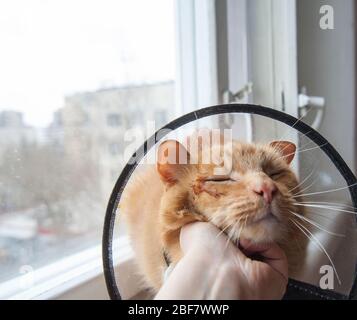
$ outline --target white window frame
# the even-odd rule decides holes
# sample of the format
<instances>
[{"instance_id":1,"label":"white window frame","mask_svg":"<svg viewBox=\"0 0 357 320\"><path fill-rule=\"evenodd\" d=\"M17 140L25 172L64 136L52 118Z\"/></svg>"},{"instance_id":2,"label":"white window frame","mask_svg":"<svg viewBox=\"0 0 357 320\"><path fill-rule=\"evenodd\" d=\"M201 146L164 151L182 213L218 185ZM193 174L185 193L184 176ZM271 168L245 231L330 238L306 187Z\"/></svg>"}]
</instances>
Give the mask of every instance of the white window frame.
<instances>
[{"instance_id":1,"label":"white window frame","mask_svg":"<svg viewBox=\"0 0 357 320\"><path fill-rule=\"evenodd\" d=\"M177 57L176 96L177 105L175 115L179 116L200 107L216 104L220 101L218 86L216 38L216 13L215 0L175 0L176 14ZM4 282L0 283L0 299L54 299L83 285L103 274L102 264L101 245L96 245L27 273ZM124 264L128 264L135 268L134 255L127 236L122 236L114 241L114 254L115 268L120 269ZM141 289L139 278L135 279L131 276L130 284L123 276L120 280L120 291L125 293L124 298L128 299L139 293Z\"/></svg>"},{"instance_id":2,"label":"white window frame","mask_svg":"<svg viewBox=\"0 0 357 320\"><path fill-rule=\"evenodd\" d=\"M216 0L184 0L186 1L175 0L176 18L177 69L176 80L178 111L178 116L202 107L213 105L219 103L217 56L216 25Z\"/></svg>"},{"instance_id":3,"label":"white window frame","mask_svg":"<svg viewBox=\"0 0 357 320\"><path fill-rule=\"evenodd\" d=\"M101 245L97 245L66 257L17 277L4 282L0 283L0 299L19 300L36 300L53 299L72 289L77 287L103 273L101 250ZM117 266L133 262L134 255L130 245L129 240L125 235L116 239L113 243L113 258ZM139 281L128 283L124 277L121 281L121 289L126 293L126 297L129 298L135 295L141 290Z\"/></svg>"},{"instance_id":4,"label":"white window frame","mask_svg":"<svg viewBox=\"0 0 357 320\"><path fill-rule=\"evenodd\" d=\"M249 79L247 32L248 32L246 10L248 0L175 0L176 18L176 59L177 63L176 84L176 102L175 115L179 116L199 108L218 104L223 102L223 93L227 90L234 92L240 89ZM33 286L24 289L19 287L23 279L19 277L0 284L0 298L19 299L48 299L55 298L80 286L102 274L101 246L97 245L62 259L33 271L33 275L36 280ZM115 241L115 267L119 268L126 263L134 265L134 257L127 236L123 236ZM136 295L140 290L140 283L139 279L128 283L121 284L121 291L126 292L126 299Z\"/></svg>"}]
</instances>

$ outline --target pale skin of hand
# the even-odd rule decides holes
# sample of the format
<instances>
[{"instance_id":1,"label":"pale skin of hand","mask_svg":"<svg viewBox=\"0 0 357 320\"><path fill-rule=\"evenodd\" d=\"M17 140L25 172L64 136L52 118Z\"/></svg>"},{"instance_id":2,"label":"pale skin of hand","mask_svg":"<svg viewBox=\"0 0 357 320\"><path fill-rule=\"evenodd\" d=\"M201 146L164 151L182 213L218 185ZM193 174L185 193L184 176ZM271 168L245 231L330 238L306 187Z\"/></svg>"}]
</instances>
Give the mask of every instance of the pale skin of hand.
<instances>
[{"instance_id":1,"label":"pale skin of hand","mask_svg":"<svg viewBox=\"0 0 357 320\"><path fill-rule=\"evenodd\" d=\"M229 240L226 235L213 225L205 222L194 222L183 227L180 234L180 243L183 253L183 257L177 264L154 299L232 299L236 300L261 299L281 299L285 293L288 280L288 268L287 257L277 244L261 245L255 245L248 241L241 240L242 251ZM258 253L261 260L252 260L244 254L242 250L247 254Z\"/></svg>"}]
</instances>

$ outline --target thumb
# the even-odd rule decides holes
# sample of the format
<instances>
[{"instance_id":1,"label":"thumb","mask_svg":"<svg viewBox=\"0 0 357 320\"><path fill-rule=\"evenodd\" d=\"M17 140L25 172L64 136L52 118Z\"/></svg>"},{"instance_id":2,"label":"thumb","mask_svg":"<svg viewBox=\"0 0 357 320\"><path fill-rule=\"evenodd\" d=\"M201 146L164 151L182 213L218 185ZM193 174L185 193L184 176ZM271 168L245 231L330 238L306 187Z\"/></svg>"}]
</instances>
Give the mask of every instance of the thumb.
<instances>
[{"instance_id":1,"label":"thumb","mask_svg":"<svg viewBox=\"0 0 357 320\"><path fill-rule=\"evenodd\" d=\"M285 253L276 243L262 244L255 244L247 240L243 240L239 242L242 247L243 252L247 252L249 256L251 254L258 254L260 258L259 260L263 263L268 265L277 272L281 274L288 281L288 263L287 258Z\"/></svg>"}]
</instances>

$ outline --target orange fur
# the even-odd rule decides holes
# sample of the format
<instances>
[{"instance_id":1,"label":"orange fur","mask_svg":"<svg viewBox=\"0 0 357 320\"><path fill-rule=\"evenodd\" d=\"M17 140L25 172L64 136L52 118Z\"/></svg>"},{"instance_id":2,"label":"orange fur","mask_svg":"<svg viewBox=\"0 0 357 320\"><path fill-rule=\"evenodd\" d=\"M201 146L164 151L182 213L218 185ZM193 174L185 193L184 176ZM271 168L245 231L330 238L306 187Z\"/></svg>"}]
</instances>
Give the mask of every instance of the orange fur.
<instances>
[{"instance_id":1,"label":"orange fur","mask_svg":"<svg viewBox=\"0 0 357 320\"><path fill-rule=\"evenodd\" d=\"M298 192L298 181L289 166L292 156L285 157L284 150L279 147L283 146L290 152L294 148L281 143L268 145L246 144L234 141L231 146L232 166L230 174L231 180L214 181L206 179L214 175L215 164L211 163L184 164L180 165L167 163L158 159L158 166L146 165L131 178L120 202L120 211L126 220L129 234L136 254L139 269L144 277L147 286L157 291L162 284L166 264L163 255L163 249L167 253L172 263L177 263L181 257L179 238L180 230L182 226L193 221L210 221L221 229L225 229L233 241L245 238L259 243L276 241L284 250L288 258L290 275L294 274L303 263L305 252L306 242L303 236L290 221L289 209L296 212L300 211L294 206L292 196ZM262 197L252 191L257 183L270 183L277 187L277 192L269 207L274 216L272 220L259 222L258 219L265 216L268 209ZM200 150L199 159L206 153L211 153L216 148L220 148L218 154L231 149L221 143L204 147ZM187 150L175 140L161 144L167 148L173 148L182 152ZM167 155L167 150L159 149L158 155ZM294 188L293 194L288 191Z\"/></svg>"}]
</instances>

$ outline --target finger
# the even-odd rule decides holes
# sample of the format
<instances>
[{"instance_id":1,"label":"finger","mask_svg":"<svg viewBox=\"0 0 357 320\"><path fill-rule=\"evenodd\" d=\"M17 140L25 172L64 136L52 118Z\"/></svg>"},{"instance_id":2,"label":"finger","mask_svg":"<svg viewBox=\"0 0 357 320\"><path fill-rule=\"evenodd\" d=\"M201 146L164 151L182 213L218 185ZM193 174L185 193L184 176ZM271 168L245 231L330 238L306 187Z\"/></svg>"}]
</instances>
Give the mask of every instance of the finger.
<instances>
[{"instance_id":1,"label":"finger","mask_svg":"<svg viewBox=\"0 0 357 320\"><path fill-rule=\"evenodd\" d=\"M244 252L247 256L251 256L257 254L266 250L269 246L269 244L266 244L256 243L252 241L242 238L239 242L239 246L243 253Z\"/></svg>"},{"instance_id":2,"label":"finger","mask_svg":"<svg viewBox=\"0 0 357 320\"><path fill-rule=\"evenodd\" d=\"M184 252L188 249L195 239L194 240L195 236L193 228L194 225L199 223L201 222L192 222L194 223L190 223L183 226L180 231L180 244L181 248Z\"/></svg>"},{"instance_id":3,"label":"finger","mask_svg":"<svg viewBox=\"0 0 357 320\"><path fill-rule=\"evenodd\" d=\"M259 253L262 257L262 262L264 262L271 266L272 268L278 272L287 280L288 280L288 265L287 258L284 251L275 243L273 243L263 251Z\"/></svg>"},{"instance_id":4,"label":"finger","mask_svg":"<svg viewBox=\"0 0 357 320\"><path fill-rule=\"evenodd\" d=\"M184 252L190 248L194 246L204 246L209 244L211 240L215 235L219 233L219 229L207 222L195 222L184 225L181 229L180 234L180 245Z\"/></svg>"},{"instance_id":5,"label":"finger","mask_svg":"<svg viewBox=\"0 0 357 320\"><path fill-rule=\"evenodd\" d=\"M287 258L284 251L275 243L263 244L257 244L252 242L248 240L242 239L240 242L240 246L242 247L242 251L247 255L250 256L254 254L259 255L260 261L266 263L275 270L279 272L284 278L288 279L288 267Z\"/></svg>"}]
</instances>

